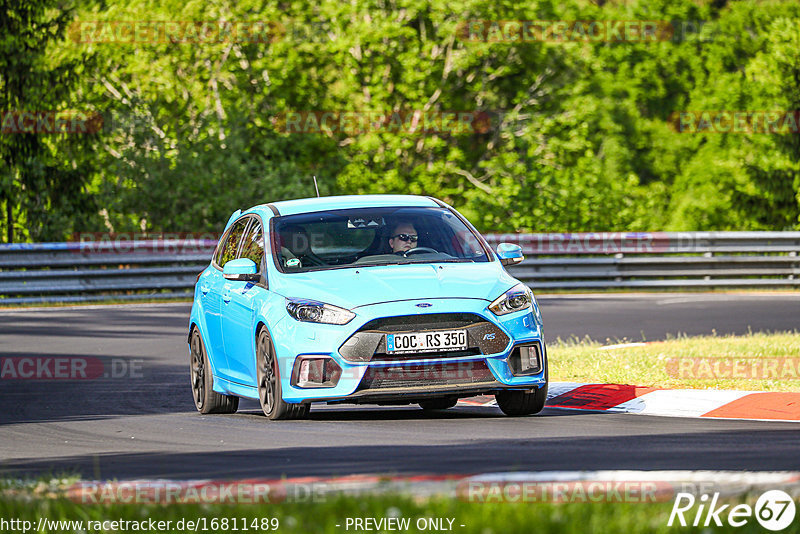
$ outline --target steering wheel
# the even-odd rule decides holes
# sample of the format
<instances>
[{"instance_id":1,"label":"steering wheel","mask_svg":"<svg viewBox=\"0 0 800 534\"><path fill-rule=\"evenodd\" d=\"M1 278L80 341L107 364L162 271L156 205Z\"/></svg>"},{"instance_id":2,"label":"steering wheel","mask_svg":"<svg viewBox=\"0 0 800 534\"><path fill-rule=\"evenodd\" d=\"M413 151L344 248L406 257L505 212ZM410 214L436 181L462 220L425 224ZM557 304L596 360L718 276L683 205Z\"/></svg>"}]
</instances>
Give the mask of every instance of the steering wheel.
<instances>
[{"instance_id":1,"label":"steering wheel","mask_svg":"<svg viewBox=\"0 0 800 534\"><path fill-rule=\"evenodd\" d=\"M434 249L426 247L417 247L410 249L404 253L403 252L403 257L408 257L409 255L421 253L438 253L438 251Z\"/></svg>"}]
</instances>

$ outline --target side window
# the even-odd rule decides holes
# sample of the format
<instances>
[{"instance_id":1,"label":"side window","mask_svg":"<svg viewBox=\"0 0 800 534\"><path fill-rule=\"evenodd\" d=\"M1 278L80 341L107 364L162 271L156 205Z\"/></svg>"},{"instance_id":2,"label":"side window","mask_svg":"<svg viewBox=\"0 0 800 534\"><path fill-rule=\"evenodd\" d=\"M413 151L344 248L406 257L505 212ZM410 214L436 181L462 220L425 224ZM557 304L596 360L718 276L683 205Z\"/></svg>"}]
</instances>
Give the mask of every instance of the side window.
<instances>
[{"instance_id":1,"label":"side window","mask_svg":"<svg viewBox=\"0 0 800 534\"><path fill-rule=\"evenodd\" d=\"M249 222L249 218L244 218L234 223L229 232L224 242L220 247L216 261L219 267L224 267L225 263L235 258L236 256L237 247L247 224Z\"/></svg>"},{"instance_id":2,"label":"side window","mask_svg":"<svg viewBox=\"0 0 800 534\"><path fill-rule=\"evenodd\" d=\"M241 252L238 257L251 259L256 265L260 273L261 270L261 264L264 254L264 243L262 226L259 220L254 218L242 243Z\"/></svg>"}]
</instances>

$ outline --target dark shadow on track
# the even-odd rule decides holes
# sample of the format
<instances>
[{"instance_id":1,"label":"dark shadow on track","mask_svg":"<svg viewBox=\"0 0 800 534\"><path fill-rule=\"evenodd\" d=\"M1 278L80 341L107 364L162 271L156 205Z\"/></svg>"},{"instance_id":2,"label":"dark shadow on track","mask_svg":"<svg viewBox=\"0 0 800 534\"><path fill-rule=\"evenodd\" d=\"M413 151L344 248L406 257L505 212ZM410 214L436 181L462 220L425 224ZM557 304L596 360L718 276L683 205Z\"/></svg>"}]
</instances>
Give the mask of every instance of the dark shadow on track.
<instances>
[{"instance_id":1,"label":"dark shadow on track","mask_svg":"<svg viewBox=\"0 0 800 534\"><path fill-rule=\"evenodd\" d=\"M194 410L189 382L189 362L186 336L190 304L155 306L127 306L54 308L25 311L3 310L0 314L0 411L0 425L25 423L106 419L126 415L184 412ZM68 378L47 378L54 375L54 359L71 360L84 357L92 371L102 368L100 373L70 374ZM31 358L35 363L26 363L25 372L35 369L34 377L21 375L20 361L8 368L8 359ZM51 360L46 366L51 374L36 367L41 360Z\"/></svg>"},{"instance_id":2,"label":"dark shadow on track","mask_svg":"<svg viewBox=\"0 0 800 534\"><path fill-rule=\"evenodd\" d=\"M127 307L85 308L79 307L55 308L39 311L0 311L0 336L11 336L30 337L33 341L40 337L85 338L137 338L157 336L171 336L177 331L188 331L189 304L179 306L149 307L131 306Z\"/></svg>"},{"instance_id":3,"label":"dark shadow on track","mask_svg":"<svg viewBox=\"0 0 800 534\"><path fill-rule=\"evenodd\" d=\"M346 406L320 408L313 405L307 420L324 422L383 421L449 420L490 419L509 419L498 407L467 406L461 405L457 408L445 410L425 411L415 405L398 406L390 408L372 405ZM516 417L512 419L520 421L546 417L564 417L582 415L589 413L598 414L604 414L609 412L601 412L577 410L546 409L539 414L526 417ZM264 418L265 424L271 424L266 418L262 412L256 409L240 409L234 417Z\"/></svg>"},{"instance_id":4,"label":"dark shadow on track","mask_svg":"<svg viewBox=\"0 0 800 534\"><path fill-rule=\"evenodd\" d=\"M633 435L617 437L601 436L574 438L480 439L467 443L395 446L382 444L368 445L301 447L174 453L125 453L63 457L46 459L31 458L3 462L0 475L15 476L45 473L76 472L87 478L171 478L176 479L323 476L375 473L400 474L431 473L438 474L513 471L627 469L646 470L800 470L800 458L797 454L798 430L760 430L758 440L743 441L741 431L727 431L692 434ZM765 443L769 443L769 452L765 453Z\"/></svg>"},{"instance_id":5,"label":"dark shadow on track","mask_svg":"<svg viewBox=\"0 0 800 534\"><path fill-rule=\"evenodd\" d=\"M86 356L102 362L103 377L83 379L0 379L0 399L3 405L0 411L0 426L10 424L44 422L106 419L125 415L160 414L193 411L194 407L189 380L189 364L187 355L185 367L156 364L143 358L129 357ZM28 353L23 355L35 358L50 356L76 358L76 354ZM11 356L16 358L19 353L2 353L1 357Z\"/></svg>"}]
</instances>

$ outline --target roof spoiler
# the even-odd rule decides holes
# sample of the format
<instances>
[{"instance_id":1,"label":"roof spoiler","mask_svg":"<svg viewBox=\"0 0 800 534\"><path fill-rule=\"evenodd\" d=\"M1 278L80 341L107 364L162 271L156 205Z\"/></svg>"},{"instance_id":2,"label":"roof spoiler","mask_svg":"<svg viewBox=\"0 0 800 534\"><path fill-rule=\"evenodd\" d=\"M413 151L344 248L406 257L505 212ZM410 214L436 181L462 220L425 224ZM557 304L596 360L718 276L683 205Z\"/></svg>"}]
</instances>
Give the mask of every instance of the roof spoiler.
<instances>
[{"instance_id":1,"label":"roof spoiler","mask_svg":"<svg viewBox=\"0 0 800 534\"><path fill-rule=\"evenodd\" d=\"M242 211L241 209L237 209L230 217L223 231L228 229L229 226L241 215Z\"/></svg>"}]
</instances>

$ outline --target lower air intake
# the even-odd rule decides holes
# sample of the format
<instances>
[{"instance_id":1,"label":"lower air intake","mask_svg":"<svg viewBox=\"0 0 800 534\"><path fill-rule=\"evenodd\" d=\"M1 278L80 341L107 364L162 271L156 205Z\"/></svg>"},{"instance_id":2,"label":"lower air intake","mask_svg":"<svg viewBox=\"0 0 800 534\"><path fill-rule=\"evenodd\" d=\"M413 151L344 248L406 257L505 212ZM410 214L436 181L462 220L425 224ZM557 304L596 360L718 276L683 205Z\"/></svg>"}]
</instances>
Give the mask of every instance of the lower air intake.
<instances>
[{"instance_id":1,"label":"lower air intake","mask_svg":"<svg viewBox=\"0 0 800 534\"><path fill-rule=\"evenodd\" d=\"M444 363L434 364L422 364L398 366L373 366L368 369L363 377L358 390L367 390L405 388L421 388L433 386L459 386L491 382L495 380L489 368L483 360L476 361Z\"/></svg>"}]
</instances>

